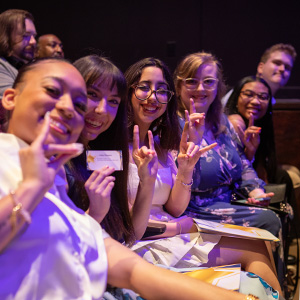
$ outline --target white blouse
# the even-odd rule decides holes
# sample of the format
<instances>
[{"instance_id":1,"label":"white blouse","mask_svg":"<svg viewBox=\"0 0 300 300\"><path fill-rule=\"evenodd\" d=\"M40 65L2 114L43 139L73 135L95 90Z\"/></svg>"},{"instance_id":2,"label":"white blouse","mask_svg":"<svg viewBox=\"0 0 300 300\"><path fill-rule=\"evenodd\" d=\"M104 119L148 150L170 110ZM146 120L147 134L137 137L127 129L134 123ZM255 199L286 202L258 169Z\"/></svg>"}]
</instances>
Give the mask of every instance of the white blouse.
<instances>
[{"instance_id":1,"label":"white blouse","mask_svg":"<svg viewBox=\"0 0 300 300\"><path fill-rule=\"evenodd\" d=\"M68 197L65 190L66 181L61 177L56 176L54 184L31 215L32 223L26 226L0 254L0 299L52 299L100 299L106 288L107 272L107 259L103 241L108 235L95 220L76 207ZM10 134L0 134L0 199L16 188L22 180L22 172L20 167L18 150L28 146L23 141Z\"/></svg>"}]
</instances>

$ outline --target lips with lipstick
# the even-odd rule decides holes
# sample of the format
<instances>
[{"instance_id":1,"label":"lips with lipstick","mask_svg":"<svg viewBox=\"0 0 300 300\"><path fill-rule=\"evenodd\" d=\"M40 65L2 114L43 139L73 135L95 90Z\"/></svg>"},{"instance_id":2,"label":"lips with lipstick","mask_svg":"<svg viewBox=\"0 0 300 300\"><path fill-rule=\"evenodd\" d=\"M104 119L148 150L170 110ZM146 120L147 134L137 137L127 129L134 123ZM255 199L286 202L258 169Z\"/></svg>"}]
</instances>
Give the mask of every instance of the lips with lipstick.
<instances>
[{"instance_id":1,"label":"lips with lipstick","mask_svg":"<svg viewBox=\"0 0 300 300\"><path fill-rule=\"evenodd\" d=\"M50 128L51 128L56 131L62 134L68 134L70 133L70 129L62 122L61 121L56 119L50 118Z\"/></svg>"}]
</instances>

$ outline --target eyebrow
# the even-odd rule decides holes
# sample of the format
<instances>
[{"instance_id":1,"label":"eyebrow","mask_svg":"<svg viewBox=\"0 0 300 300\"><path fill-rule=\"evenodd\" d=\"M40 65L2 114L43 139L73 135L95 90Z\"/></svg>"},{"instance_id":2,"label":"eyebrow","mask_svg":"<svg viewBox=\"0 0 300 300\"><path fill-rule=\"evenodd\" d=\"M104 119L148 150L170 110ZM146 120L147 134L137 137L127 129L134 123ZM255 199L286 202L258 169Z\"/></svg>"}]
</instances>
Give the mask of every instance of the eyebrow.
<instances>
[{"instance_id":1,"label":"eyebrow","mask_svg":"<svg viewBox=\"0 0 300 300\"><path fill-rule=\"evenodd\" d=\"M89 86L86 88L91 88L97 91L97 92L101 92L101 90L95 85L93 84ZM118 94L114 94L110 96L114 97L118 97L120 98L122 97Z\"/></svg>"},{"instance_id":2,"label":"eyebrow","mask_svg":"<svg viewBox=\"0 0 300 300\"><path fill-rule=\"evenodd\" d=\"M267 92L260 92L258 93L252 90L248 89L244 90L241 90L241 92L246 92L247 91L252 92L258 94L270 94Z\"/></svg>"},{"instance_id":3,"label":"eyebrow","mask_svg":"<svg viewBox=\"0 0 300 300\"><path fill-rule=\"evenodd\" d=\"M66 85L68 84L64 81L66 80L61 79L60 77L52 76L45 76L44 79L50 79L58 82L62 87L62 85ZM87 94L83 90L76 88L76 91L80 93L85 97L87 97Z\"/></svg>"},{"instance_id":4,"label":"eyebrow","mask_svg":"<svg viewBox=\"0 0 300 300\"><path fill-rule=\"evenodd\" d=\"M140 83L145 83L152 84L153 82L149 80L144 80L139 82ZM168 83L164 81L159 81L155 84L164 84L168 86Z\"/></svg>"}]
</instances>

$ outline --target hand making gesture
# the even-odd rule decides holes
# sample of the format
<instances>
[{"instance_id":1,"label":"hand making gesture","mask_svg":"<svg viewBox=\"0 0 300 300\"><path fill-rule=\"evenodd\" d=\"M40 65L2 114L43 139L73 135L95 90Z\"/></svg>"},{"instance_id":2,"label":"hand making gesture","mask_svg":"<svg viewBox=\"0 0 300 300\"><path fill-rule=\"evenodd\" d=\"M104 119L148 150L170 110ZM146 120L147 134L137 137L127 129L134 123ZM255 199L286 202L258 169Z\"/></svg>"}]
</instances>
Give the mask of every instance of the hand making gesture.
<instances>
[{"instance_id":1,"label":"hand making gesture","mask_svg":"<svg viewBox=\"0 0 300 300\"><path fill-rule=\"evenodd\" d=\"M195 106L194 101L191 97L190 102L190 111L189 113L186 109L185 112L185 118L187 123L188 121L189 125L189 132L188 130L189 137L189 141L195 143L193 144L199 145L201 144L202 138L205 128L205 113L198 113L197 114Z\"/></svg>"},{"instance_id":2,"label":"hand making gesture","mask_svg":"<svg viewBox=\"0 0 300 300\"><path fill-rule=\"evenodd\" d=\"M151 179L155 180L157 175L158 165L157 153L156 153L154 145L154 141L153 136L151 131L149 129L148 134L149 148L145 146L139 147L139 129L138 125L135 125L133 131L133 143L132 156L134 161L137 166L138 170L138 174L141 181L147 180L151 178Z\"/></svg>"},{"instance_id":3,"label":"hand making gesture","mask_svg":"<svg viewBox=\"0 0 300 300\"><path fill-rule=\"evenodd\" d=\"M241 140L245 146L245 154L248 160L251 161L254 157L260 143L260 136L261 128L256 126L254 126L254 117L252 113L250 113L249 122L248 127L244 130L240 124L237 125L237 128L239 136Z\"/></svg>"},{"instance_id":4,"label":"hand making gesture","mask_svg":"<svg viewBox=\"0 0 300 300\"><path fill-rule=\"evenodd\" d=\"M53 185L55 175L61 171L65 163L72 158L82 153L83 149L83 145L76 143L63 145L61 144L45 144L50 126L50 120L48 112L44 119L44 123L39 134L29 147L20 150L19 153L20 160L23 176L23 182L28 182L41 189L45 192ZM48 163L45 158L50 158Z\"/></svg>"},{"instance_id":5,"label":"hand making gesture","mask_svg":"<svg viewBox=\"0 0 300 300\"><path fill-rule=\"evenodd\" d=\"M217 146L217 143L214 143L205 147L201 148L193 142L189 142L188 140L189 132L189 126L190 122L187 121L184 126L184 128L182 134L180 145L180 150L177 158L178 166L178 172L181 172L182 170L189 171L193 170L194 167L197 162L202 154L203 154L209 150Z\"/></svg>"}]
</instances>

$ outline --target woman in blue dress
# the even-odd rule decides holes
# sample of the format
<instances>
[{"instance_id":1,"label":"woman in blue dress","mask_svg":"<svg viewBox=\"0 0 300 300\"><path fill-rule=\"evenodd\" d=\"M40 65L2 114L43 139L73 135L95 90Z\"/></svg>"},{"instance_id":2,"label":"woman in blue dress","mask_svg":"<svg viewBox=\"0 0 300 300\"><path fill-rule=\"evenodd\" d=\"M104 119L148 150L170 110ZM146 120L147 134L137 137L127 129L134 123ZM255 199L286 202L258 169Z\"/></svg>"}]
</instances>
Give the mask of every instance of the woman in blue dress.
<instances>
[{"instance_id":1,"label":"woman in blue dress","mask_svg":"<svg viewBox=\"0 0 300 300\"><path fill-rule=\"evenodd\" d=\"M265 183L259 178L244 154L243 147L233 127L223 112L221 101L225 88L223 80L221 65L212 54L203 52L187 55L177 66L174 76L176 91L179 103L178 116L182 126L190 111L190 139L202 147L217 141L218 146L205 153L197 163L194 169L191 199L185 213L191 217L245 226L251 226L265 229L277 236L281 233L281 221L275 213L262 207L244 206L232 204L238 194L249 203L259 204L258 198L272 196L273 193L266 194L264 188Z\"/></svg>"}]
</instances>

